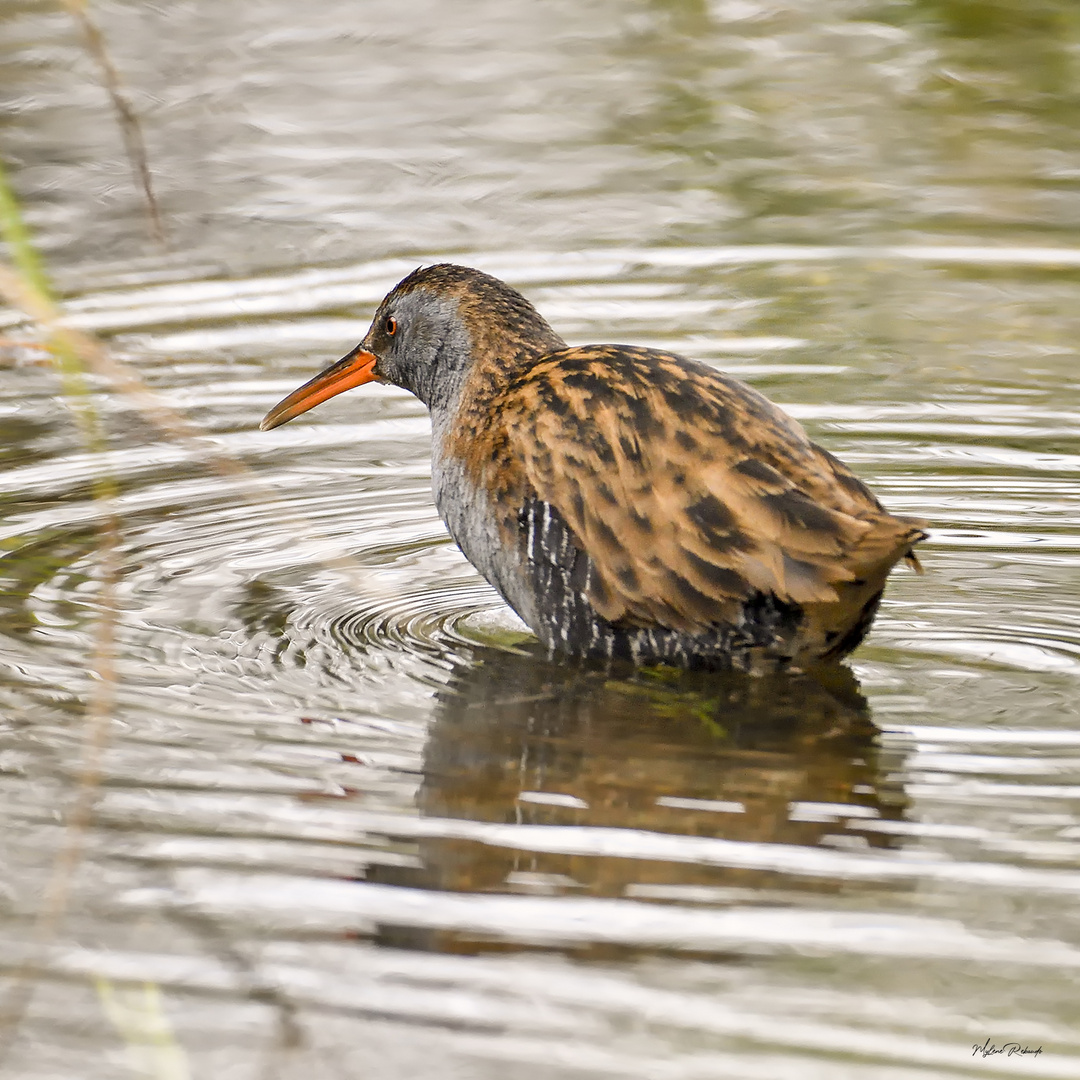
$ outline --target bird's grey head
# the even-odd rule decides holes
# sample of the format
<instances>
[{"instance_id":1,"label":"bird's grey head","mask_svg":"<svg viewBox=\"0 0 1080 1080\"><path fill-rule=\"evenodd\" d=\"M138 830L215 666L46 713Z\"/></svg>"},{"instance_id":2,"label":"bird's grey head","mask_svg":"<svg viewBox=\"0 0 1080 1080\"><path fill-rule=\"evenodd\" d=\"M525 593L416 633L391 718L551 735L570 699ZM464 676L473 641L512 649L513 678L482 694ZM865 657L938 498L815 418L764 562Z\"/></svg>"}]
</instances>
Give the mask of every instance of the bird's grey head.
<instances>
[{"instance_id":1,"label":"bird's grey head","mask_svg":"<svg viewBox=\"0 0 1080 1080\"><path fill-rule=\"evenodd\" d=\"M512 368L519 362L565 345L526 298L500 280L476 270L451 264L439 264L416 270L397 285L383 301L361 346L377 355L376 375L411 391L432 409L452 407L474 362L485 360L494 373Z\"/></svg>"},{"instance_id":2,"label":"bird's grey head","mask_svg":"<svg viewBox=\"0 0 1080 1080\"><path fill-rule=\"evenodd\" d=\"M458 396L472 356L473 343L460 310L461 297L444 289L424 287L422 270L411 275L393 289L381 303L360 346L378 357L374 370L377 377L410 391L430 408L450 407Z\"/></svg>"},{"instance_id":3,"label":"bird's grey head","mask_svg":"<svg viewBox=\"0 0 1080 1080\"><path fill-rule=\"evenodd\" d=\"M357 348L282 400L267 414L261 425L264 431L286 422L338 393L374 380L389 381L413 393L434 412L453 413L471 370L481 362L493 387L544 354L566 346L524 296L501 281L476 270L450 264L439 264L414 271L395 286L380 304L369 330Z\"/></svg>"}]
</instances>

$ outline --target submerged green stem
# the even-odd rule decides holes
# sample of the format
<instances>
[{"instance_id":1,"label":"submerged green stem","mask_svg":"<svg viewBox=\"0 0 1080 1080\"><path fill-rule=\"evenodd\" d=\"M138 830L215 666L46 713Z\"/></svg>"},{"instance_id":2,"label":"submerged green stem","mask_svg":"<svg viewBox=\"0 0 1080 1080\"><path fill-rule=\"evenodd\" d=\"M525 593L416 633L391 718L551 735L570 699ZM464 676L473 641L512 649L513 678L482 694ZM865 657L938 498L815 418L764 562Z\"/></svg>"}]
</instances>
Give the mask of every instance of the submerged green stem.
<instances>
[{"instance_id":1,"label":"submerged green stem","mask_svg":"<svg viewBox=\"0 0 1080 1080\"><path fill-rule=\"evenodd\" d=\"M54 938L63 921L75 872L83 857L86 836L100 784L101 768L115 696L116 583L119 571L119 523L113 507L118 488L114 477L106 470L100 470L93 483L93 492L103 508L99 547L100 587L97 597L98 616L89 668L92 678L85 708L80 771L76 789L66 815L66 831L37 912L32 938L35 951L43 951ZM0 162L0 235L9 250L14 269L0 266L0 291L42 325L61 380L64 399L73 410L87 448L95 453L106 449L106 434L95 404L86 369L93 357L80 355L77 341L61 325L51 283L32 241L16 195ZM4 1001L0 1005L0 1047L8 1048L32 998L41 957L32 954L15 975Z\"/></svg>"},{"instance_id":2,"label":"submerged green stem","mask_svg":"<svg viewBox=\"0 0 1080 1080\"><path fill-rule=\"evenodd\" d=\"M8 247L20 288L35 307L56 313L56 303L52 286L42 261L33 244L20 205L8 178L4 164L0 160L0 235ZM65 400L75 415L87 447L93 452L104 449L105 440L98 415L91 399L92 393L84 364L67 339L50 330L46 343L61 377ZM109 477L101 477L95 484L97 497L106 498L115 494L115 484Z\"/></svg>"}]
</instances>

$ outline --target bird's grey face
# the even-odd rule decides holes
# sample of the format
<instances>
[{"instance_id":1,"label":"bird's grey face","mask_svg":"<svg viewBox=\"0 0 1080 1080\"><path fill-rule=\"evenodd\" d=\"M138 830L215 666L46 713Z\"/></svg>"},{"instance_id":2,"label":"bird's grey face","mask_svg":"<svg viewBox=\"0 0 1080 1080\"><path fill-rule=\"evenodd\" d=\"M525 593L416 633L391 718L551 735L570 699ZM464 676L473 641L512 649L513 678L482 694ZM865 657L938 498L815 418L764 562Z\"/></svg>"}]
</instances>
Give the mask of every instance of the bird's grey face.
<instances>
[{"instance_id":1,"label":"bird's grey face","mask_svg":"<svg viewBox=\"0 0 1080 1080\"><path fill-rule=\"evenodd\" d=\"M413 393L430 408L449 407L457 397L471 356L472 343L458 309L458 299L452 295L441 295L422 288L399 294L393 291L381 304L360 347L376 357L374 374L379 379L393 383Z\"/></svg>"},{"instance_id":2,"label":"bird's grey face","mask_svg":"<svg viewBox=\"0 0 1080 1080\"><path fill-rule=\"evenodd\" d=\"M365 337L354 350L284 398L264 418L260 427L266 431L285 423L337 394L371 381L391 382L413 393L431 409L452 408L458 399L471 358L472 342L458 311L458 298L419 288L401 293L396 288L383 300Z\"/></svg>"}]
</instances>

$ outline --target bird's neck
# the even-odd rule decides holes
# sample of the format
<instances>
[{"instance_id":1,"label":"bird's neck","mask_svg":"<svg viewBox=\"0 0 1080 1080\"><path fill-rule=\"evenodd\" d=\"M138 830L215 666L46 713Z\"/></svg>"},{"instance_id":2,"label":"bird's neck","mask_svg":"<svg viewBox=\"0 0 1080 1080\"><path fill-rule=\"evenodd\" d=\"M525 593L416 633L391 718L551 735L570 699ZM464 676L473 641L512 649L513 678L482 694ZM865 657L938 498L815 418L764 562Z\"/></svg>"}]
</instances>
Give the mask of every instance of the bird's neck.
<instances>
[{"instance_id":1,"label":"bird's neck","mask_svg":"<svg viewBox=\"0 0 1080 1080\"><path fill-rule=\"evenodd\" d=\"M489 474L493 468L499 473L497 485L519 486L512 469L499 471L498 459L500 400L518 377L527 372L545 356L566 347L566 343L545 324L546 333L511 338L504 333L496 340L480 339L480 347L473 352L455 397L429 405L432 423L432 476L437 506L452 535L476 566L488 566L488 556L494 557L472 533L477 530L490 540L493 535L488 500L492 493ZM502 582L505 575L500 572L487 578ZM512 496L507 505L515 504Z\"/></svg>"},{"instance_id":2,"label":"bird's neck","mask_svg":"<svg viewBox=\"0 0 1080 1080\"><path fill-rule=\"evenodd\" d=\"M543 356L566 347L566 342L534 311L530 311L531 318L510 322L476 322L465 331L464 340L445 340L440 351L449 354L462 349L468 358L465 364L436 364L437 369L441 367L445 375L431 390L426 402L435 421L452 417L454 423L467 423L473 419L482 424L492 403L518 376L527 371Z\"/></svg>"}]
</instances>

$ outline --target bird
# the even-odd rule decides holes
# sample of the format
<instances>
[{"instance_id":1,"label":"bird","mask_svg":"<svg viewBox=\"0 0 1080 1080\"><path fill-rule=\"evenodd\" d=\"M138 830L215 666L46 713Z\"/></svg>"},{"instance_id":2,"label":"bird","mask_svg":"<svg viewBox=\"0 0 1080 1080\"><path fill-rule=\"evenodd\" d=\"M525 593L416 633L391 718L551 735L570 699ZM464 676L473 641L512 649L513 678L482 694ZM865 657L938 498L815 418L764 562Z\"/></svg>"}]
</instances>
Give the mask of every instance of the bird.
<instances>
[{"instance_id":1,"label":"bird","mask_svg":"<svg viewBox=\"0 0 1080 1080\"><path fill-rule=\"evenodd\" d=\"M653 348L614 344L568 346L523 294L488 273L448 262L413 270L385 295L361 344L276 404L261 422L262 431L282 425L335 395L372 381L391 383L414 394L431 412L433 498L449 533L467 559L526 623L552 658L748 672L802 671L842 659L863 641L877 612L888 575L901 559L921 573L914 546L928 537L926 521L890 513L844 463L810 440L801 425L757 390L707 364Z\"/></svg>"}]
</instances>

